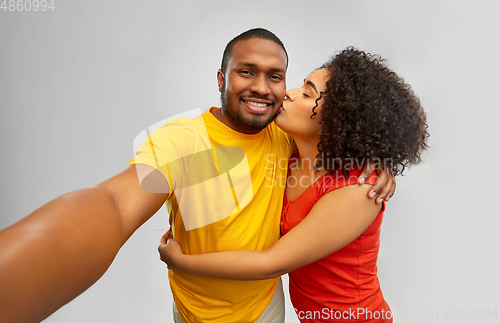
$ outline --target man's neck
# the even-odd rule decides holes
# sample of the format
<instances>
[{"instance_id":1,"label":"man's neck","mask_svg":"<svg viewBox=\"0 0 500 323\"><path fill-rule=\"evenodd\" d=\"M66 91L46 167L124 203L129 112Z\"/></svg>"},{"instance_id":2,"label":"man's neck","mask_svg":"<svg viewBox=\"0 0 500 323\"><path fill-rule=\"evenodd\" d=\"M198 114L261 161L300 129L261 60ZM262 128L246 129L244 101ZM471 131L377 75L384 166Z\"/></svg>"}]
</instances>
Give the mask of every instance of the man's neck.
<instances>
[{"instance_id":1,"label":"man's neck","mask_svg":"<svg viewBox=\"0 0 500 323\"><path fill-rule=\"evenodd\" d=\"M223 119L222 113L222 109L220 108L216 109L214 111L210 111L214 117L220 121L221 122L225 124L226 124Z\"/></svg>"}]
</instances>

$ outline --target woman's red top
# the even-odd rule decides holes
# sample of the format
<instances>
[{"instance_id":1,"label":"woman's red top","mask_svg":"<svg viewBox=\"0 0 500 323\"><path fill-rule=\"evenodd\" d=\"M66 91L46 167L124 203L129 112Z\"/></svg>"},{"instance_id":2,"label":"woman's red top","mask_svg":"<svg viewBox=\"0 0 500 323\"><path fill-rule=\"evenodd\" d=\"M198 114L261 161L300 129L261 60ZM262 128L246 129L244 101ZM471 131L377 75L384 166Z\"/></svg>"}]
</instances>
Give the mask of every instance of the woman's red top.
<instances>
[{"instance_id":1,"label":"woman's red top","mask_svg":"<svg viewBox=\"0 0 500 323\"><path fill-rule=\"evenodd\" d=\"M352 242L343 248L315 262L297 269L289 273L289 290L292 303L301 322L392 322L392 313L383 296L377 275L377 261L379 249L380 235L380 229L385 208L385 202L378 215L368 229ZM347 179L340 171L325 174L303 192L296 200L289 201L285 193L281 223L281 232L283 236L305 218L316 202L324 195L336 189L349 185L356 184L361 171L360 169L350 170ZM374 172L366 182L373 185L377 179ZM294 161L292 157L290 164Z\"/></svg>"}]
</instances>

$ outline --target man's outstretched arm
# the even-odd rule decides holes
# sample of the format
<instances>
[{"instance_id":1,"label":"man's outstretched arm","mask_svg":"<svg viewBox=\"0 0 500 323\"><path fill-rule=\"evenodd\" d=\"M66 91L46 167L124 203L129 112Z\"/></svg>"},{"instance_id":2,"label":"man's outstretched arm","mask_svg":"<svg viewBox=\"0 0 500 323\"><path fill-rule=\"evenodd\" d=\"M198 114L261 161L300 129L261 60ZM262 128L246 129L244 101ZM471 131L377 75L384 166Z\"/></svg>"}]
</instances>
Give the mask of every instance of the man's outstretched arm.
<instances>
[{"instance_id":1,"label":"man's outstretched arm","mask_svg":"<svg viewBox=\"0 0 500 323\"><path fill-rule=\"evenodd\" d=\"M119 174L93 187L70 192L48 203L17 223L0 232L0 322L39 322L84 291L100 278L110 265L120 248L132 234L160 208L168 194L149 193L141 188L135 167L145 168L148 173L154 169L144 165L132 165ZM168 183L163 180L167 188Z\"/></svg>"}]
</instances>

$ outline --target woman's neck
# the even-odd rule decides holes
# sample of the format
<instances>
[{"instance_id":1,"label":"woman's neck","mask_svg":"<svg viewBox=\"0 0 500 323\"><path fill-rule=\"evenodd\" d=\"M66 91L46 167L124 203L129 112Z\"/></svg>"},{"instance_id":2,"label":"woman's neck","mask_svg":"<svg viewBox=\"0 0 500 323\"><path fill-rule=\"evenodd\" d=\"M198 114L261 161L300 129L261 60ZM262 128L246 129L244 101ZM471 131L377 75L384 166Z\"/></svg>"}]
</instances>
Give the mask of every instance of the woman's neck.
<instances>
[{"instance_id":1,"label":"woman's neck","mask_svg":"<svg viewBox=\"0 0 500 323\"><path fill-rule=\"evenodd\" d=\"M307 140L302 140L294 138L296 144L299 152L299 158L291 165L288 178L287 179L287 185L285 193L289 200L294 200L297 198L320 177L327 173L327 172L324 168L315 169L316 161L316 157L319 153L317 147L319 139L315 141Z\"/></svg>"},{"instance_id":2,"label":"woman's neck","mask_svg":"<svg viewBox=\"0 0 500 323\"><path fill-rule=\"evenodd\" d=\"M313 175L324 174L325 172L323 168L319 168L320 172L318 174L318 169L314 168L317 162L316 159L319 152L317 146L320 140L309 140L300 138L294 138L300 156L297 161L296 168L299 172L305 174L303 175L309 174Z\"/></svg>"}]
</instances>

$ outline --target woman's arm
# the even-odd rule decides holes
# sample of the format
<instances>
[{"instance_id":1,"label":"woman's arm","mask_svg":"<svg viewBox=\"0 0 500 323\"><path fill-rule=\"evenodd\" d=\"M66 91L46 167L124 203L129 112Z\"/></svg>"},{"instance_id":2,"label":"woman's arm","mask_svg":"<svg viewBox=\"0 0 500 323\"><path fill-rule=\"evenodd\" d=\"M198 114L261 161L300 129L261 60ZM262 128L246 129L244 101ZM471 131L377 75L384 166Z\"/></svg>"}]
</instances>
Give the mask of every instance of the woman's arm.
<instances>
[{"instance_id":1,"label":"woman's arm","mask_svg":"<svg viewBox=\"0 0 500 323\"><path fill-rule=\"evenodd\" d=\"M274 278L320 259L344 247L361 235L371 224L380 210L381 205L368 198L367 194L372 185L351 185L336 190L326 194L316 203L305 219L268 249L260 251L234 251L210 253L195 255L184 255L178 243L170 239L167 242L168 232L164 237L159 249L162 260L168 264L168 268L213 277L237 280L258 280Z\"/></svg>"}]
</instances>

